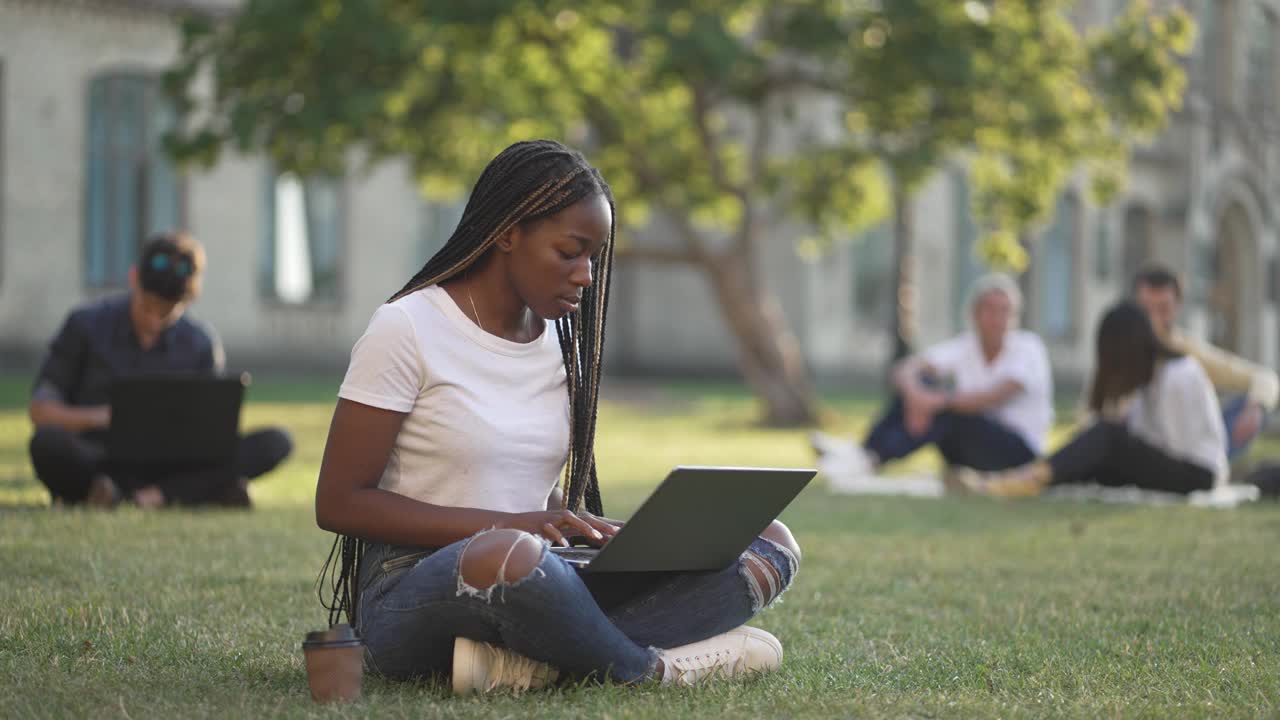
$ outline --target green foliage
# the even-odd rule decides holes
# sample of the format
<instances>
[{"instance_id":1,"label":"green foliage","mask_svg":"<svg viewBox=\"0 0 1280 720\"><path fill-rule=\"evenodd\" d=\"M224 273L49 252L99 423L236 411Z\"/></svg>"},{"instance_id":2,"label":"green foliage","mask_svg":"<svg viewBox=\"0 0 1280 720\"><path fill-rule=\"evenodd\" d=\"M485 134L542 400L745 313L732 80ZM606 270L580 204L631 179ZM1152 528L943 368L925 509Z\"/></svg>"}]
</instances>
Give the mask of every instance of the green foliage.
<instances>
[{"instance_id":1,"label":"green foliage","mask_svg":"<svg viewBox=\"0 0 1280 720\"><path fill-rule=\"evenodd\" d=\"M1185 80L1178 58L1189 49L1193 24L1180 9L1160 16L1139 1L1110 28L1087 37L1071 23L1068 0L897 0L881 3L864 0L640 0L636 2L545 0L426 3L409 0L249 0L235 17L220 24L198 18L185 22L183 54L167 81L191 121L169 145L180 158L211 163L222 145L266 149L279 166L303 173L335 171L357 147L369 162L406 155L431 195L458 194L499 147L520 138L544 134L585 146L617 191L624 222L639 223L656 207L705 229L742 232L752 209L784 210L807 221L823 239L840 237L885 215L884 177L892 175L909 190L961 152L973 162L975 214L989 231L988 256L1017 265L1020 249L1008 239L1046 215L1060 186L1082 162L1091 170L1099 196L1114 194L1122 185L1129 141L1156 132L1179 101ZM217 78L211 91L200 81Z\"/></svg>"},{"instance_id":2,"label":"green foliage","mask_svg":"<svg viewBox=\"0 0 1280 720\"><path fill-rule=\"evenodd\" d=\"M1024 267L1027 255L1017 239L1022 230L1045 219L1061 186L1081 163L1092 171L1096 198L1106 200L1122 186L1130 142L1160 131L1170 110L1178 107L1186 78L1178 60L1189 51L1192 23L1183 11L1156 16L1144 2L1136 2L1114 25L1088 37L1071 22L1068 1L1005 2L897 0L861 17L841 53L846 71L837 87L856 109L849 127L910 190L947 159L962 153L971 163L975 215L988 232L980 249L990 264L1016 269Z\"/></svg>"}]
</instances>

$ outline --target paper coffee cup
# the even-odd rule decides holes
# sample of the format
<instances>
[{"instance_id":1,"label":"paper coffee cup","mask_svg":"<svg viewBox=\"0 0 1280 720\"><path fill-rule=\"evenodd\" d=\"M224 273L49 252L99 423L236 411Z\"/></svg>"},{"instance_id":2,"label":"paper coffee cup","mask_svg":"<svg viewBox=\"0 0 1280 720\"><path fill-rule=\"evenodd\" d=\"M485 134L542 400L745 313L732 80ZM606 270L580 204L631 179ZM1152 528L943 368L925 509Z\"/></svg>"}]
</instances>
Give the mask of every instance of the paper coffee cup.
<instances>
[{"instance_id":1,"label":"paper coffee cup","mask_svg":"<svg viewBox=\"0 0 1280 720\"><path fill-rule=\"evenodd\" d=\"M313 699L318 702L343 702L358 699L361 693L364 653L363 643L349 624L336 624L327 630L308 632L302 646L304 653L308 681Z\"/></svg>"}]
</instances>

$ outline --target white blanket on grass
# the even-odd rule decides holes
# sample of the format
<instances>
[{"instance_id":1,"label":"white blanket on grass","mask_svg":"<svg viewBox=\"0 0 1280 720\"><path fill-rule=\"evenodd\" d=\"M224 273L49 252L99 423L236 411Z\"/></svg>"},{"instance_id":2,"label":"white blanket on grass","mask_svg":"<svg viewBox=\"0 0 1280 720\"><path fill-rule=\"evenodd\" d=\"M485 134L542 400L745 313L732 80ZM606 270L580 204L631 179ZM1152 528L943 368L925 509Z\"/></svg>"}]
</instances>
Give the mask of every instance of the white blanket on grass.
<instances>
[{"instance_id":1,"label":"white blanket on grass","mask_svg":"<svg viewBox=\"0 0 1280 720\"><path fill-rule=\"evenodd\" d=\"M1073 484L1052 487L1041 496L1046 499L1084 501L1121 504L1170 505L1186 503L1192 506L1222 509L1233 508L1247 502L1256 501L1260 495L1260 489L1253 485L1225 485L1202 491L1196 491L1188 495L1144 489L1135 486L1111 487L1094 484ZM823 472L828 487L834 494L863 495L882 495L924 497L942 497L946 492L941 478L932 474L916 474L896 476L851 476L837 473Z\"/></svg>"}]
</instances>

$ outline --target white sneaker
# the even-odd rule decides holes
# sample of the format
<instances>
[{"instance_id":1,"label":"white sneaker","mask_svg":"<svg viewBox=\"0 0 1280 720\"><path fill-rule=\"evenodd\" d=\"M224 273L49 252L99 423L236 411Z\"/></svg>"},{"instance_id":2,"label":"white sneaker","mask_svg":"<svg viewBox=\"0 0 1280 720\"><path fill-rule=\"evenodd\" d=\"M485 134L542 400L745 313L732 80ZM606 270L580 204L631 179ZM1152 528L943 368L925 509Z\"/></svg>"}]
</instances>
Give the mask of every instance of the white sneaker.
<instances>
[{"instance_id":1,"label":"white sneaker","mask_svg":"<svg viewBox=\"0 0 1280 720\"><path fill-rule=\"evenodd\" d=\"M559 674L558 670L545 663L532 660L507 649L457 636L455 640L452 674L452 686L455 694L486 693L499 688L509 688L519 691L541 688L555 681Z\"/></svg>"},{"instance_id":2,"label":"white sneaker","mask_svg":"<svg viewBox=\"0 0 1280 720\"><path fill-rule=\"evenodd\" d=\"M768 632L745 625L709 639L661 651L661 658L665 667L664 675L661 681L665 684L693 685L712 677L728 678L751 673L761 673L777 670L783 658L783 649L777 638Z\"/></svg>"},{"instance_id":3,"label":"white sneaker","mask_svg":"<svg viewBox=\"0 0 1280 720\"><path fill-rule=\"evenodd\" d=\"M810 436L810 443L819 455L817 466L819 470L829 481L842 480L855 480L875 474L877 464L872 456L861 446L854 442L815 431Z\"/></svg>"},{"instance_id":4,"label":"white sneaker","mask_svg":"<svg viewBox=\"0 0 1280 720\"><path fill-rule=\"evenodd\" d=\"M855 445L852 441L819 431L812 431L808 437L812 449L820 456L846 454L853 450Z\"/></svg>"}]
</instances>

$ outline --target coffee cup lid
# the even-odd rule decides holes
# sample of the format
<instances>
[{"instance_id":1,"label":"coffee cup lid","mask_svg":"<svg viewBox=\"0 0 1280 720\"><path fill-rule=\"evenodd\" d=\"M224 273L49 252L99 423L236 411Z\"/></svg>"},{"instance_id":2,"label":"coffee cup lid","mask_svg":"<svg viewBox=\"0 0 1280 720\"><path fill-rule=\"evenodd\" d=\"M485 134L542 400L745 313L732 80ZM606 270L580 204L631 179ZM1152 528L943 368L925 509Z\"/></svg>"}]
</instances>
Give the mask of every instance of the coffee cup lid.
<instances>
[{"instance_id":1,"label":"coffee cup lid","mask_svg":"<svg viewBox=\"0 0 1280 720\"><path fill-rule=\"evenodd\" d=\"M326 630L308 632L304 642L304 646L325 645L360 645L360 640L356 632L349 624L341 623L332 626Z\"/></svg>"}]
</instances>

